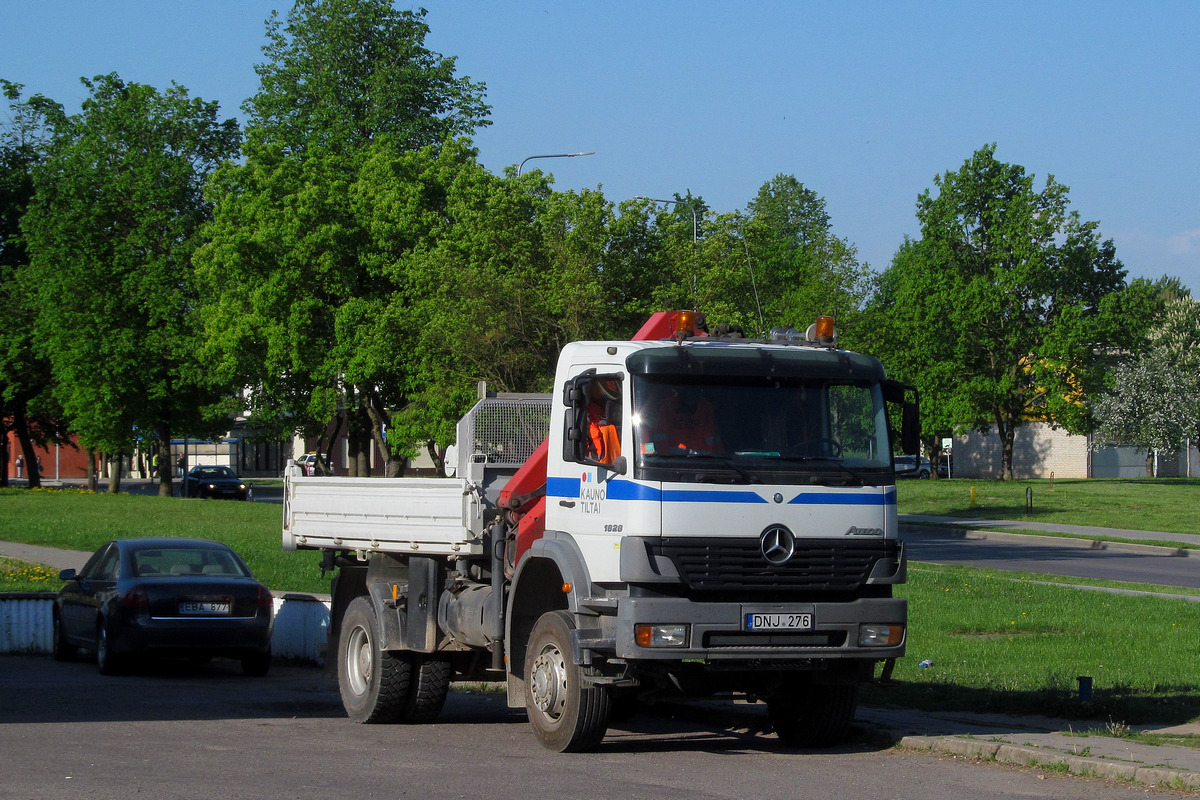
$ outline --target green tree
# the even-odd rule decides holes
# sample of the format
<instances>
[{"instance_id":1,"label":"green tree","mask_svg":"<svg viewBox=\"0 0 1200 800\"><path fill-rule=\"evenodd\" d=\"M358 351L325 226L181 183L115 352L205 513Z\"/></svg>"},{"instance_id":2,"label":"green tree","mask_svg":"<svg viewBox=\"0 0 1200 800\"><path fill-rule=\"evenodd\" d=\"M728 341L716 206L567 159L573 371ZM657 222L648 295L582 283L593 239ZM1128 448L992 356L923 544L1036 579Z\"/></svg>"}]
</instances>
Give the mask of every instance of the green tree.
<instances>
[{"instance_id":1,"label":"green tree","mask_svg":"<svg viewBox=\"0 0 1200 800\"><path fill-rule=\"evenodd\" d=\"M43 159L49 135L44 115L57 111L56 105L39 95L22 102L22 85L0 80L0 86L9 104L9 118L0 132L0 318L5 322L0 328L0 462L9 463L8 432L15 432L25 464L36 465L35 446L53 443L68 444L69 438L61 423L62 415L54 402L49 362L37 352L33 330L35 316L32 303L18 278L30 259L19 226L33 196L33 169ZM35 468L26 471L31 486L40 486L40 476ZM0 476L0 485L7 485L8 474L6 469Z\"/></svg>"},{"instance_id":2,"label":"green tree","mask_svg":"<svg viewBox=\"0 0 1200 800\"><path fill-rule=\"evenodd\" d=\"M1163 281L1158 284L1164 307L1157 324L1148 333L1145 348L1124 356L1112 371L1108 389L1092 398L1099 437L1104 442L1132 445L1146 452L1147 476L1153 475L1153 452L1175 453L1185 449L1188 443L1200 440L1200 303Z\"/></svg>"},{"instance_id":3,"label":"green tree","mask_svg":"<svg viewBox=\"0 0 1200 800\"><path fill-rule=\"evenodd\" d=\"M378 134L389 133L400 150L415 150L472 132L489 124L484 85L455 75L456 59L429 51L423 42L429 31L423 10L397 10L389 0L297 0L284 23L274 11L268 23L264 62L256 66L261 89L245 104L250 140L285 147L293 154L307 148L348 155L369 144Z\"/></svg>"},{"instance_id":4,"label":"green tree","mask_svg":"<svg viewBox=\"0 0 1200 800\"><path fill-rule=\"evenodd\" d=\"M207 243L195 260L205 282L206 358L221 378L251 386L256 422L313 436L334 420L346 419L352 474L365 474L371 439L388 457L385 474L400 474L403 437L383 433L397 430L391 416L410 402L417 357L412 310L424 288L407 273L409 251L427 251L441 231L444 195L457 170L475 158L471 148L453 139L487 123L482 84L455 77L455 60L426 49L424 11L397 11L387 0L298 0L284 23L274 15L269 23L259 92L244 106L250 115L243 163L225 165L209 189L218 206ZM394 205L374 206L390 193Z\"/></svg>"},{"instance_id":5,"label":"green tree","mask_svg":"<svg viewBox=\"0 0 1200 800\"><path fill-rule=\"evenodd\" d=\"M833 235L824 199L791 175L777 175L762 186L747 207L748 215L744 231L767 326L792 325L802 329L821 315L835 315L843 332L850 333L855 326L855 318L871 292L872 284L870 269L859 262L854 245Z\"/></svg>"},{"instance_id":6,"label":"green tree","mask_svg":"<svg viewBox=\"0 0 1200 800\"><path fill-rule=\"evenodd\" d=\"M945 334L949 304L959 291L957 276L954 272L928 268L922 245L907 239L894 256L892 265L880 278L878 289L869 302L859 329L860 347L879 356L892 377L914 385L921 392L922 447L935 463L942 457L942 438L951 435L971 413L963 395L953 390L963 372L963 355L960 350L966 342Z\"/></svg>"},{"instance_id":7,"label":"green tree","mask_svg":"<svg viewBox=\"0 0 1200 800\"><path fill-rule=\"evenodd\" d=\"M136 432L155 443L160 454L168 454L171 432L215 434L224 424L224 394L210 383L197 361L196 296L191 264L200 225L211 213L201 189L214 166L236 152L239 135L235 120L219 121L217 104L189 97L185 88L175 85L163 92L110 75L82 81L90 93L78 114L47 117L54 133L44 159L34 171L34 196L21 225L29 251L29 265L21 272L24 285L35 305L37 342L52 368L56 395L73 429L85 444L116 455L130 453ZM160 494L171 494L171 470L160 471ZM119 472L110 483L110 491L119 490Z\"/></svg>"},{"instance_id":8,"label":"green tree","mask_svg":"<svg viewBox=\"0 0 1200 800\"><path fill-rule=\"evenodd\" d=\"M935 391L953 396L944 406L958 426L997 431L1002 441L1002 476L1011 480L1013 443L1017 427L1036 418L1081 434L1092 427L1084 398L1103 381L1103 349L1127 334L1113 321L1123 293L1125 272L1110 241L1100 241L1096 223L1082 221L1077 212L1068 210L1068 189L1049 176L1040 192L1023 167L997 161L993 144L977 151L960 169L935 178L936 193L928 189L917 199L921 238L909 244L882 280L893 294L891 302L916 305L891 328L895 348L924 354L907 377L925 389L925 398ZM949 375L934 374L944 369L949 357Z\"/></svg>"}]
</instances>

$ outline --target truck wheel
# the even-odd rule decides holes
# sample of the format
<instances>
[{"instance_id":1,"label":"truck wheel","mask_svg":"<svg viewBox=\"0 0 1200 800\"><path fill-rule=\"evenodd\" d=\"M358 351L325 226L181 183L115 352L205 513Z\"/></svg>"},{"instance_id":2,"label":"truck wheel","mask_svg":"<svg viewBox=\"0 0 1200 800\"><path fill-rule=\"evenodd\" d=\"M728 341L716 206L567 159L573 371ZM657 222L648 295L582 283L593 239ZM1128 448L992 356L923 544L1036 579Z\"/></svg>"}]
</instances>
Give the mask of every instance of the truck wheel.
<instances>
[{"instance_id":1,"label":"truck wheel","mask_svg":"<svg viewBox=\"0 0 1200 800\"><path fill-rule=\"evenodd\" d=\"M571 616L565 612L557 611L543 614L531 631L524 670L527 712L536 736L545 748L559 752L583 752L595 749L605 735L611 711L611 694L606 686L584 685L585 670L572 662L570 655L574 625Z\"/></svg>"},{"instance_id":2,"label":"truck wheel","mask_svg":"<svg viewBox=\"0 0 1200 800\"><path fill-rule=\"evenodd\" d=\"M809 687L768 698L767 702L769 718L780 740L789 746L802 747L827 747L839 744L846 739L857 708L858 687L854 685L829 685Z\"/></svg>"},{"instance_id":3,"label":"truck wheel","mask_svg":"<svg viewBox=\"0 0 1200 800\"><path fill-rule=\"evenodd\" d=\"M448 661L412 654L411 659L412 679L408 701L402 721L408 723L421 723L430 722L437 718L443 708L449 689L454 670Z\"/></svg>"},{"instance_id":4,"label":"truck wheel","mask_svg":"<svg viewBox=\"0 0 1200 800\"><path fill-rule=\"evenodd\" d=\"M338 644L338 680L343 705L350 719L359 723L388 723L398 721L405 712L411 682L412 666L411 661L379 649L380 628L373 604L368 597L357 597L349 604L343 617Z\"/></svg>"}]
</instances>

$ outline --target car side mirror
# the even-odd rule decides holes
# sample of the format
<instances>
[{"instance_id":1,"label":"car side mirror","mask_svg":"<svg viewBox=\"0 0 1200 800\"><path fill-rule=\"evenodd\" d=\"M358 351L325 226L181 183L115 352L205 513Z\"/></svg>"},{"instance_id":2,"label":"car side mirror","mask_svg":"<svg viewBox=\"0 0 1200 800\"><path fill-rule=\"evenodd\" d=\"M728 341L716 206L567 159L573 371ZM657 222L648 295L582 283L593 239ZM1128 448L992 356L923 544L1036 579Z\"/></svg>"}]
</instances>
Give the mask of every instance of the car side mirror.
<instances>
[{"instance_id":1,"label":"car side mirror","mask_svg":"<svg viewBox=\"0 0 1200 800\"><path fill-rule=\"evenodd\" d=\"M77 571L74 569L65 569L59 572L59 579L63 581L69 581L77 579Z\"/></svg>"}]
</instances>

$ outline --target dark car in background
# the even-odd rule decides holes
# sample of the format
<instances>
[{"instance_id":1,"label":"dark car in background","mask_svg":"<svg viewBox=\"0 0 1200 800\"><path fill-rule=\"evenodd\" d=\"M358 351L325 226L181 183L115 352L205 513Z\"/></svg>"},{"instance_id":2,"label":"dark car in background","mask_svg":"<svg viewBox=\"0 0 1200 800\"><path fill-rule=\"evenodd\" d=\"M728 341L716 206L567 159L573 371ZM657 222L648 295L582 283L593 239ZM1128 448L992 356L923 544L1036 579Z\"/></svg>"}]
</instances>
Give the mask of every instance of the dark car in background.
<instances>
[{"instance_id":1,"label":"dark car in background","mask_svg":"<svg viewBox=\"0 0 1200 800\"><path fill-rule=\"evenodd\" d=\"M238 476L231 468L223 466L196 466L189 471L184 480L184 495L188 497L223 499L248 500L252 495L247 483Z\"/></svg>"},{"instance_id":2,"label":"dark car in background","mask_svg":"<svg viewBox=\"0 0 1200 800\"><path fill-rule=\"evenodd\" d=\"M240 660L245 675L265 676L271 664L271 637L274 615L272 593L256 580L241 558L225 544L203 540L168 538L142 538L110 541L93 554L81 571L63 570L59 577L66 582L56 598L53 610L53 653L56 660L71 661L81 649L94 653L100 672L113 675L132 665L136 659L157 656L226 657Z\"/></svg>"}]
</instances>

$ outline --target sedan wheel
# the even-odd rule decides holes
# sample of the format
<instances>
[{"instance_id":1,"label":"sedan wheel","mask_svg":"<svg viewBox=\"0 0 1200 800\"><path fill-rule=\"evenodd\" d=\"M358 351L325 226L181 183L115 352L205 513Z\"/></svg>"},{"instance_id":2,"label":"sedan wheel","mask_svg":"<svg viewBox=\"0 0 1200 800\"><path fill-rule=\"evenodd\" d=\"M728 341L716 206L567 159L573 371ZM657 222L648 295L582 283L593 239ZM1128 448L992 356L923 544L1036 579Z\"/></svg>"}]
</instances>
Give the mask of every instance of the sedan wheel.
<instances>
[{"instance_id":1,"label":"sedan wheel","mask_svg":"<svg viewBox=\"0 0 1200 800\"><path fill-rule=\"evenodd\" d=\"M106 623L102 621L97 625L96 648L95 647L97 665L100 673L106 675L113 675L120 674L124 666L124 659L112 652L111 634Z\"/></svg>"},{"instance_id":2,"label":"sedan wheel","mask_svg":"<svg viewBox=\"0 0 1200 800\"><path fill-rule=\"evenodd\" d=\"M53 656L55 660L60 662L71 661L76 658L78 649L76 646L67 643L64 638L61 616L56 612L53 614L52 627L52 638Z\"/></svg>"},{"instance_id":3,"label":"sedan wheel","mask_svg":"<svg viewBox=\"0 0 1200 800\"><path fill-rule=\"evenodd\" d=\"M269 672L272 658L271 650L269 649L264 653L256 653L242 658L241 661L243 672L246 676L257 677L265 676Z\"/></svg>"}]
</instances>

